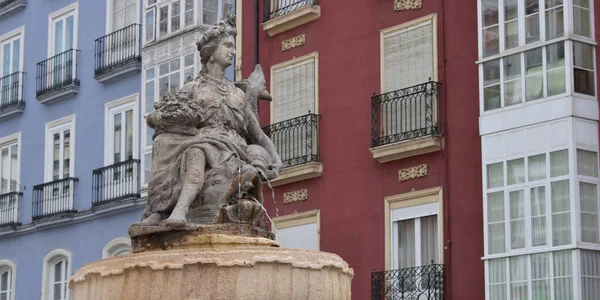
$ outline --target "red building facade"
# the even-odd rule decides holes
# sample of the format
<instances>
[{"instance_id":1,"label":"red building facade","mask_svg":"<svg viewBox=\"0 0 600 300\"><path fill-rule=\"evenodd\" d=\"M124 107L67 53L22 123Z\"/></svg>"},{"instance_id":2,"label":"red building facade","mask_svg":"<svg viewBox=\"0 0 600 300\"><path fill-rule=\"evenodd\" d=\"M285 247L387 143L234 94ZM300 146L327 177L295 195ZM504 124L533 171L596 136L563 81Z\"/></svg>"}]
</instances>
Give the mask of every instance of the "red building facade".
<instances>
[{"instance_id":1,"label":"red building facade","mask_svg":"<svg viewBox=\"0 0 600 300\"><path fill-rule=\"evenodd\" d=\"M477 51L477 2L473 0L412 1L392 0L312 1L238 1L238 55L236 75L246 78L253 70L256 62L262 65L274 101L259 103L260 121L275 142L287 167L274 183L274 200L269 189L264 188L265 202L283 247L303 247L339 254L355 271L352 287L353 299L369 299L373 293L390 296L393 291L385 291L381 282L372 283L372 276L383 270L401 270L387 274L408 282L401 293L417 293L418 280L424 280L429 271L435 279L443 276L444 284L428 279L424 294L437 295L443 289L443 298L431 296L427 299L484 299L483 227L481 148L478 126L479 106Z\"/></svg>"}]
</instances>

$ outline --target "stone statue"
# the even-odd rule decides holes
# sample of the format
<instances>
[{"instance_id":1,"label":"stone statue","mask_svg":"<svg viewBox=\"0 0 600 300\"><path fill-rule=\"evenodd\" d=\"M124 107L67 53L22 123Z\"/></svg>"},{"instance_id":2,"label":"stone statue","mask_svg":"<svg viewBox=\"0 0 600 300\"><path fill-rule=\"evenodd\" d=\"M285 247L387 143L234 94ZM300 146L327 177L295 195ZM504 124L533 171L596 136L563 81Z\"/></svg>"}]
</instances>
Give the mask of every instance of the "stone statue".
<instances>
[{"instance_id":1,"label":"stone statue","mask_svg":"<svg viewBox=\"0 0 600 300\"><path fill-rule=\"evenodd\" d=\"M171 228L181 228L195 224L244 223L264 227L261 186L264 180L271 180L277 177L282 168L282 162L271 139L264 134L258 123L257 105L258 99L271 100L266 88L263 72L259 64L247 80L234 83L225 78L225 70L231 65L236 54L234 43L236 34L234 13L229 13L226 17L207 30L197 45L203 69L194 80L188 82L176 93L168 92L155 106L155 110L146 117L147 125L154 129L151 178L148 185L148 203L141 222L137 222L133 226L146 226L161 225Z\"/></svg>"}]
</instances>

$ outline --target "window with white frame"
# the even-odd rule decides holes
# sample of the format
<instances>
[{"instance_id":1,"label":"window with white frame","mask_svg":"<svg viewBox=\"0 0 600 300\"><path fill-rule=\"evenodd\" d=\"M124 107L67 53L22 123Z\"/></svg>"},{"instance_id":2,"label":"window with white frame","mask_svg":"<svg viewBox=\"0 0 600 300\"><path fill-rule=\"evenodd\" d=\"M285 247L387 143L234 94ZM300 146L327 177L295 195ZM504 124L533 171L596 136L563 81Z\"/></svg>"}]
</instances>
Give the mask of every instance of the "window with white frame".
<instances>
[{"instance_id":1,"label":"window with white frame","mask_svg":"<svg viewBox=\"0 0 600 300\"><path fill-rule=\"evenodd\" d=\"M46 148L45 178L46 182L68 178L74 176L74 149L73 145L74 137L74 132L75 116L71 116L46 124Z\"/></svg>"},{"instance_id":2,"label":"window with white frame","mask_svg":"<svg viewBox=\"0 0 600 300\"><path fill-rule=\"evenodd\" d=\"M68 50L77 48L77 32L78 24L77 26L78 12L78 2L75 3L58 11L51 14L49 22L49 57L62 53Z\"/></svg>"},{"instance_id":3,"label":"window with white frame","mask_svg":"<svg viewBox=\"0 0 600 300\"><path fill-rule=\"evenodd\" d=\"M410 207L392 210L391 214L393 223L392 228L392 269L401 269L417 267L440 263L439 242L438 203L430 203Z\"/></svg>"},{"instance_id":4,"label":"window with white frame","mask_svg":"<svg viewBox=\"0 0 600 300\"><path fill-rule=\"evenodd\" d=\"M504 253L520 249L529 249L543 246L548 247L572 244L571 229L571 209L569 170L569 158L568 149L544 153L538 153L519 158L510 159L505 162L490 163L486 166L487 190L486 196L487 218L487 251L489 255Z\"/></svg>"},{"instance_id":5,"label":"window with white frame","mask_svg":"<svg viewBox=\"0 0 600 300\"><path fill-rule=\"evenodd\" d=\"M131 252L131 243L130 238L120 237L114 239L105 246L103 250L103 259L106 258L122 256L129 255Z\"/></svg>"},{"instance_id":6,"label":"window with white frame","mask_svg":"<svg viewBox=\"0 0 600 300\"><path fill-rule=\"evenodd\" d=\"M15 277L16 279L15 273L16 265L10 261L6 260L0 260L0 300L15 300Z\"/></svg>"},{"instance_id":7,"label":"window with white frame","mask_svg":"<svg viewBox=\"0 0 600 300\"><path fill-rule=\"evenodd\" d=\"M142 174L143 178L142 182L145 184L150 180L152 151L152 138L155 131L146 125L145 119L148 114L154 110L154 103L160 101L167 91L175 93L186 83L195 78L196 70L196 53L189 53L174 59L159 63L155 66L149 67L144 70L144 85L143 106L144 118L142 121L142 130L146 132L143 135L143 170Z\"/></svg>"},{"instance_id":8,"label":"window with white frame","mask_svg":"<svg viewBox=\"0 0 600 300\"><path fill-rule=\"evenodd\" d=\"M272 123L276 123L308 114L309 112L316 113L317 85L317 64L318 56L316 53L303 57L278 65L272 66L272 94L273 98L278 100L272 102Z\"/></svg>"},{"instance_id":9,"label":"window with white frame","mask_svg":"<svg viewBox=\"0 0 600 300\"><path fill-rule=\"evenodd\" d=\"M434 27L434 16L411 22L405 25L398 27L391 28L382 32L383 58L382 64L384 81L382 91L384 93L401 89L424 83L435 79L435 70Z\"/></svg>"},{"instance_id":10,"label":"window with white frame","mask_svg":"<svg viewBox=\"0 0 600 300\"><path fill-rule=\"evenodd\" d=\"M146 43L165 36L196 24L196 15L198 0L171 0L158 3L154 0L149 0L146 4L144 15L145 41ZM202 24L213 25L218 21L220 4L221 0L202 0Z\"/></svg>"},{"instance_id":11,"label":"window with white frame","mask_svg":"<svg viewBox=\"0 0 600 300\"><path fill-rule=\"evenodd\" d=\"M66 300L70 299L70 291L68 287L68 282L71 275L71 253L62 249L58 249L51 252L44 258L42 288L42 300Z\"/></svg>"},{"instance_id":12,"label":"window with white frame","mask_svg":"<svg viewBox=\"0 0 600 300\"><path fill-rule=\"evenodd\" d=\"M482 63L483 87L483 111L488 111L562 94L571 93L568 89L570 76L565 58L572 49L573 65L572 69L574 74L573 87L573 92L593 96L595 95L595 73L593 47L587 44L576 42L567 41L556 43Z\"/></svg>"},{"instance_id":13,"label":"window with white frame","mask_svg":"<svg viewBox=\"0 0 600 300\"><path fill-rule=\"evenodd\" d=\"M0 37L0 48L2 60L2 64L0 66L0 72L1 76L0 81L0 87L3 91L0 95L0 106L19 100L22 92L19 88L22 83L22 75L16 72L22 71L23 55L23 37L24 28L22 27Z\"/></svg>"},{"instance_id":14,"label":"window with white frame","mask_svg":"<svg viewBox=\"0 0 600 300\"><path fill-rule=\"evenodd\" d=\"M574 276L572 255L572 251L569 250L565 251L560 251L527 255L515 256L508 258L492 259L487 262L487 269L489 281L488 288L489 300L507 300L544 299L573 299L573 292L574 286L573 282Z\"/></svg>"},{"instance_id":15,"label":"window with white frame","mask_svg":"<svg viewBox=\"0 0 600 300\"><path fill-rule=\"evenodd\" d=\"M582 149L577 149L576 153L577 159L577 172L579 184L578 191L580 202L581 241L583 243L600 244L599 209L599 202L598 198L600 194L598 191L598 184L600 181L598 171L598 155L597 151L593 151Z\"/></svg>"},{"instance_id":16,"label":"window with white frame","mask_svg":"<svg viewBox=\"0 0 600 300\"><path fill-rule=\"evenodd\" d=\"M138 20L138 5L137 7L138 0L108 0L107 6L109 9L109 19L107 23L111 25L108 31L110 33L126 27L130 25L135 24Z\"/></svg>"},{"instance_id":17,"label":"window with white frame","mask_svg":"<svg viewBox=\"0 0 600 300\"><path fill-rule=\"evenodd\" d=\"M320 235L319 230L320 215L318 209L310 211L284 216L277 217L273 219L273 227L278 241L283 248L294 248L318 251Z\"/></svg>"},{"instance_id":18,"label":"window with white frame","mask_svg":"<svg viewBox=\"0 0 600 300\"><path fill-rule=\"evenodd\" d=\"M18 135L13 135L7 138L0 139L0 194L5 194L19 191L19 139Z\"/></svg>"},{"instance_id":19,"label":"window with white frame","mask_svg":"<svg viewBox=\"0 0 600 300\"><path fill-rule=\"evenodd\" d=\"M480 37L481 57L487 57L499 54L507 50L533 43L550 41L565 36L565 32L569 32L565 26L572 26L575 34L583 37L592 38L592 27L591 0L585 0L573 1L569 10L573 14L572 18L565 18L565 4L569 3L562 0L527 0L523 1L511 0L500 1L496 0L480 0L481 5L480 16ZM573 25L567 25L572 21Z\"/></svg>"},{"instance_id":20,"label":"window with white frame","mask_svg":"<svg viewBox=\"0 0 600 300\"><path fill-rule=\"evenodd\" d=\"M580 258L581 268L582 299L587 300L591 300L597 298L599 294L600 280L600 251L585 250L580 251L581 260Z\"/></svg>"}]
</instances>

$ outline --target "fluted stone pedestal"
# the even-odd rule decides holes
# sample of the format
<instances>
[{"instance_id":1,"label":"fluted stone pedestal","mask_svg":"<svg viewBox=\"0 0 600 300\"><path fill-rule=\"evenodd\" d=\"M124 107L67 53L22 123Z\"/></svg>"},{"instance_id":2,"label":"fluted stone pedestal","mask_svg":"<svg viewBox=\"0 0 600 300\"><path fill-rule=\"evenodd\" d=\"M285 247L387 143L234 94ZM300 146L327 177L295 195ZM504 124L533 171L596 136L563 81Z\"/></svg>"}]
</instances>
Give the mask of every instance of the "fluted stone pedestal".
<instances>
[{"instance_id":1,"label":"fluted stone pedestal","mask_svg":"<svg viewBox=\"0 0 600 300\"><path fill-rule=\"evenodd\" d=\"M136 233L131 231L134 254L102 260L90 263L77 270L70 282L74 300L91 300L106 299L115 300L154 299L158 300L205 299L261 299L304 299L333 300L350 299L353 270L337 255L323 252L294 249L281 249L275 241L260 236L266 233L252 233L249 227L231 224L231 226L221 225L219 230L215 230L213 225L195 226L196 230L181 231L176 234L159 228L142 228ZM223 230L244 231L248 236L236 236L214 233Z\"/></svg>"}]
</instances>

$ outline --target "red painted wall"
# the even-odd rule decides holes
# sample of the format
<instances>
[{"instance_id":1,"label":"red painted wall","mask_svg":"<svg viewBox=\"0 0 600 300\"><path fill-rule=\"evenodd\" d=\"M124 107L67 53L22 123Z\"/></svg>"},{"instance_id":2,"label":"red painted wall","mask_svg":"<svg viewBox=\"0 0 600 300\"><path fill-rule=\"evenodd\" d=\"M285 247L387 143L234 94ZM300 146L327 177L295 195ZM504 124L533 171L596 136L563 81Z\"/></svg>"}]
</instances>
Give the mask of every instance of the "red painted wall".
<instances>
[{"instance_id":1,"label":"red painted wall","mask_svg":"<svg viewBox=\"0 0 600 300\"><path fill-rule=\"evenodd\" d=\"M370 299L370 271L384 269L384 197L439 186L444 188L445 215L444 236L446 247L443 260L447 266L447 299L484 299L483 236L480 139L478 133L478 116L477 33L476 0L459 0L423 1L423 9L399 12L393 11L393 0L355 0L351 1L320 1L322 17L312 22L271 37L259 27L259 62L267 74L272 65L317 51L319 55L319 72L320 156L324 169L322 177L293 183L275 188L275 204L268 190L264 191L266 205L272 217L319 208L321 213L321 250L338 254L350 264L356 274L352 284L353 299ZM371 94L380 92L380 31L436 12L438 23L438 73L443 89L440 105L442 133L445 147L443 151L381 164L374 159L369 151L371 134ZM254 67L255 19L254 1L243 0L243 76L247 77ZM423 163L428 164L428 176L398 183L398 170ZM309 200L283 205L282 193L308 187ZM281 52L281 41L305 33L307 44L285 52ZM265 102L260 105L261 125L269 124L269 105ZM262 0L259 0L260 22L262 22Z\"/></svg>"}]
</instances>

